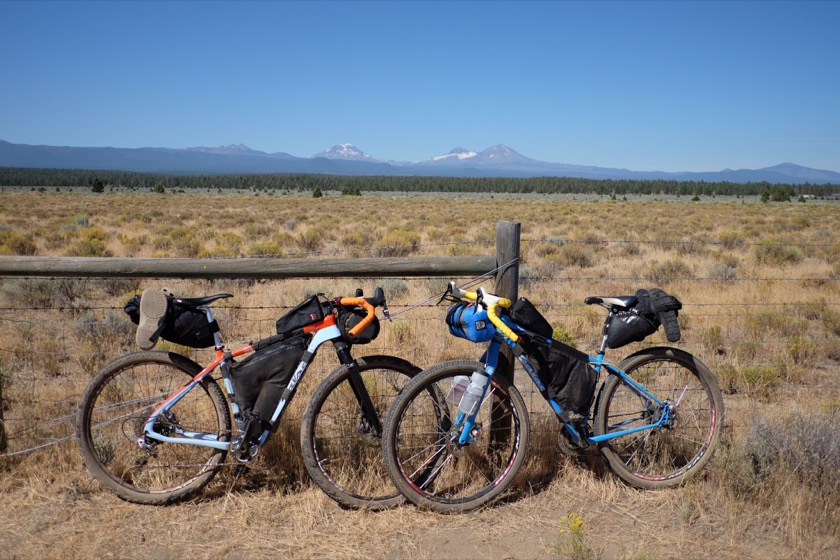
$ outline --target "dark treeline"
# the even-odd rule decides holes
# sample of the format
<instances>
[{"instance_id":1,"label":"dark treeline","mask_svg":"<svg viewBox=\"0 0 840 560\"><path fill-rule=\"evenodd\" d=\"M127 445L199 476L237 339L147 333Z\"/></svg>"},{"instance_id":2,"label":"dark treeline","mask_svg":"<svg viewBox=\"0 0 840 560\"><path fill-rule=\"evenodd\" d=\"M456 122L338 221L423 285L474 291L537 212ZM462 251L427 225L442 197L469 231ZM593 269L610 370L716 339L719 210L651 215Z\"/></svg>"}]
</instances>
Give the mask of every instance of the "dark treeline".
<instances>
[{"instance_id":1,"label":"dark treeline","mask_svg":"<svg viewBox=\"0 0 840 560\"><path fill-rule=\"evenodd\" d=\"M352 176L289 174L172 175L113 171L56 169L41 169L0 167L0 186L43 188L48 187L88 187L96 191L118 189L148 190L160 192L207 190L223 192L227 190L258 190L296 192L316 191L369 192L431 192L454 193L462 192L505 193L582 194L607 195L758 196L769 193L793 196L811 195L817 197L832 195L838 191L837 185L747 183L659 180L604 180L558 177L514 178L475 178L408 176Z\"/></svg>"}]
</instances>

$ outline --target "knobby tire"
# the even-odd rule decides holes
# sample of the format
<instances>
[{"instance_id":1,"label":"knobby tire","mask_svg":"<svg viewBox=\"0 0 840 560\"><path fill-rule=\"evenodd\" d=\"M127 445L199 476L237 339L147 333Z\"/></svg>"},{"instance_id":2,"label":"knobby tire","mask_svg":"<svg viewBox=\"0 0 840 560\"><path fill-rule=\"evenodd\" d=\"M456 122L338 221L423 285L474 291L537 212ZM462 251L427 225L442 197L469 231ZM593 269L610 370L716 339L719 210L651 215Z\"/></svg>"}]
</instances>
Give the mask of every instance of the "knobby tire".
<instances>
[{"instance_id":1,"label":"knobby tire","mask_svg":"<svg viewBox=\"0 0 840 560\"><path fill-rule=\"evenodd\" d=\"M146 449L137 442L144 439L144 426L150 415L162 401L186 383L202 369L199 365L180 355L162 351L145 351L126 355L106 365L94 378L82 397L76 423L76 434L80 453L92 476L122 499L135 503L161 505L183 500L203 488L217 473L226 456L226 451L201 446L147 441L151 445ZM231 431L231 419L229 407L222 391L215 381L207 377L172 408L170 417L158 419L159 429L164 431L177 427L213 434L223 441L228 441Z\"/></svg>"},{"instance_id":2,"label":"knobby tire","mask_svg":"<svg viewBox=\"0 0 840 560\"><path fill-rule=\"evenodd\" d=\"M390 478L403 495L419 507L441 513L453 513L469 511L491 503L505 492L521 467L528 447L529 435L529 421L524 401L516 388L500 375L494 376L477 415L476 424L479 428L474 442L463 446L456 443L460 428L454 425L459 407L444 400L456 375L470 375L475 371L484 371L482 364L464 359L435 365L414 378L397 397L386 418L383 442L383 455Z\"/></svg>"},{"instance_id":3,"label":"knobby tire","mask_svg":"<svg viewBox=\"0 0 840 560\"><path fill-rule=\"evenodd\" d=\"M393 507L405 500L389 480L381 454L381 432L377 434L363 416L360 404L350 383L350 371L347 366L341 366L328 375L315 391L304 413L301 428L301 446L304 463L311 477L321 490L345 508L364 508L378 510ZM363 383L378 415L380 426L394 398L411 379L421 370L406 360L389 356L369 356L356 359Z\"/></svg>"},{"instance_id":4,"label":"knobby tire","mask_svg":"<svg viewBox=\"0 0 840 560\"><path fill-rule=\"evenodd\" d=\"M599 448L615 474L628 484L643 489L662 489L678 486L701 471L710 459L722 427L724 410L722 394L712 373L701 361L688 353L674 348L663 347L644 350L623 360L618 366L659 399L672 404L673 418L667 427L641 431L601 443ZM619 376L611 375L605 383L599 398L594 422L597 435L652 423L656 418L657 408L636 392Z\"/></svg>"}]
</instances>

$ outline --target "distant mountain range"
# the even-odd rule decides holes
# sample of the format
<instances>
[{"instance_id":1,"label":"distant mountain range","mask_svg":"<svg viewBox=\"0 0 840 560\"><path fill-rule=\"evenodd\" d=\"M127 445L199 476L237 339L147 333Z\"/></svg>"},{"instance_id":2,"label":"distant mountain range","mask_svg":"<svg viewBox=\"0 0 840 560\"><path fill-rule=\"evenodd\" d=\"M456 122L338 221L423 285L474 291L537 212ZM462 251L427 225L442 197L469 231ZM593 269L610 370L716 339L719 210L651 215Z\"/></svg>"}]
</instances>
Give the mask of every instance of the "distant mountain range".
<instances>
[{"instance_id":1,"label":"distant mountain range","mask_svg":"<svg viewBox=\"0 0 840 560\"><path fill-rule=\"evenodd\" d=\"M482 177L529 177L552 176L620 180L624 179L723 182L745 183L749 182L833 184L840 184L840 173L785 163L762 169L726 169L714 172L677 172L645 171L544 162L529 158L504 145L495 145L479 153L458 147L448 153L418 162L398 162L381 160L367 154L350 144L340 144L311 157L297 157L284 152L268 153L251 149L244 145L179 149L165 148L128 148L68 147L16 144L0 140L0 167L89 169L174 174L291 173L356 175Z\"/></svg>"}]
</instances>

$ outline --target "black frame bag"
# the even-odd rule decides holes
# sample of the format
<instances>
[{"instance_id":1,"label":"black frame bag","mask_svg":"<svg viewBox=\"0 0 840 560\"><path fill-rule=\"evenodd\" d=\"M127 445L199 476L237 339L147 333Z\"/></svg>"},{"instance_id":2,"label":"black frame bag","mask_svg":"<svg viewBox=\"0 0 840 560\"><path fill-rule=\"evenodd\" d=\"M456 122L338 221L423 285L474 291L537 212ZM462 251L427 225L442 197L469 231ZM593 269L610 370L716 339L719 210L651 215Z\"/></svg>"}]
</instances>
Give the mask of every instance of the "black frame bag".
<instances>
[{"instance_id":1,"label":"black frame bag","mask_svg":"<svg viewBox=\"0 0 840 560\"><path fill-rule=\"evenodd\" d=\"M324 309L325 303L321 301L317 294L309 297L290 310L276 321L276 332L279 334L285 334L318 322L322 321L325 316Z\"/></svg>"},{"instance_id":2,"label":"black frame bag","mask_svg":"<svg viewBox=\"0 0 840 560\"><path fill-rule=\"evenodd\" d=\"M526 329L534 333L547 338L551 338L553 331L553 327L527 298L521 297L511 306L509 313L510 318L517 324Z\"/></svg>"},{"instance_id":3,"label":"black frame bag","mask_svg":"<svg viewBox=\"0 0 840 560\"><path fill-rule=\"evenodd\" d=\"M232 361L229 367L230 376L235 390L235 399L242 412L251 411L257 414L261 420L269 421L305 350L311 336L307 334L285 339L275 340L271 337L253 344L255 352L240 362Z\"/></svg>"},{"instance_id":4,"label":"black frame bag","mask_svg":"<svg viewBox=\"0 0 840 560\"><path fill-rule=\"evenodd\" d=\"M588 362L588 355L560 342L554 341L550 344L523 336L520 340L527 355L537 363L537 373L546 386L548 396L556 399L565 412L571 411L585 417L588 413L594 396L598 378L598 374Z\"/></svg>"}]
</instances>

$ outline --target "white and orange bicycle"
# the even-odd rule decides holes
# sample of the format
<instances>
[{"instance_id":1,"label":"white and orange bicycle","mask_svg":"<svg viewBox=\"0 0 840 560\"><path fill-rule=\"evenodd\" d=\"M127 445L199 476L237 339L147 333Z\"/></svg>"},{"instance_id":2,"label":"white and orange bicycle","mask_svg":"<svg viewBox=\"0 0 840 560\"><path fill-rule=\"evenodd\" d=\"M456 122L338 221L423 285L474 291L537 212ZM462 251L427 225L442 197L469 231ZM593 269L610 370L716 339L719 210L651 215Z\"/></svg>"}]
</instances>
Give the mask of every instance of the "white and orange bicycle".
<instances>
[{"instance_id":1,"label":"white and orange bicycle","mask_svg":"<svg viewBox=\"0 0 840 560\"><path fill-rule=\"evenodd\" d=\"M301 430L302 457L310 476L325 493L345 507L382 509L403 501L388 479L380 453L382 419L395 395L421 370L404 359L380 355L353 358L351 346L368 342L380 333L375 308L382 308L387 318L387 307L382 289L377 287L375 297L365 298L359 290L355 296L327 300L314 294L278 320L278 333L235 350L225 350L209 304L231 295L221 294L196 298L170 298L169 307L196 316L215 347L215 359L204 367L177 353L153 350L131 353L109 363L95 376L81 399L75 428L80 452L92 476L125 501L147 504L165 504L185 499L203 488L219 471L229 453L235 457L233 464L251 461L277 427L319 347L331 341L341 365L318 385L303 415Z\"/></svg>"}]
</instances>

